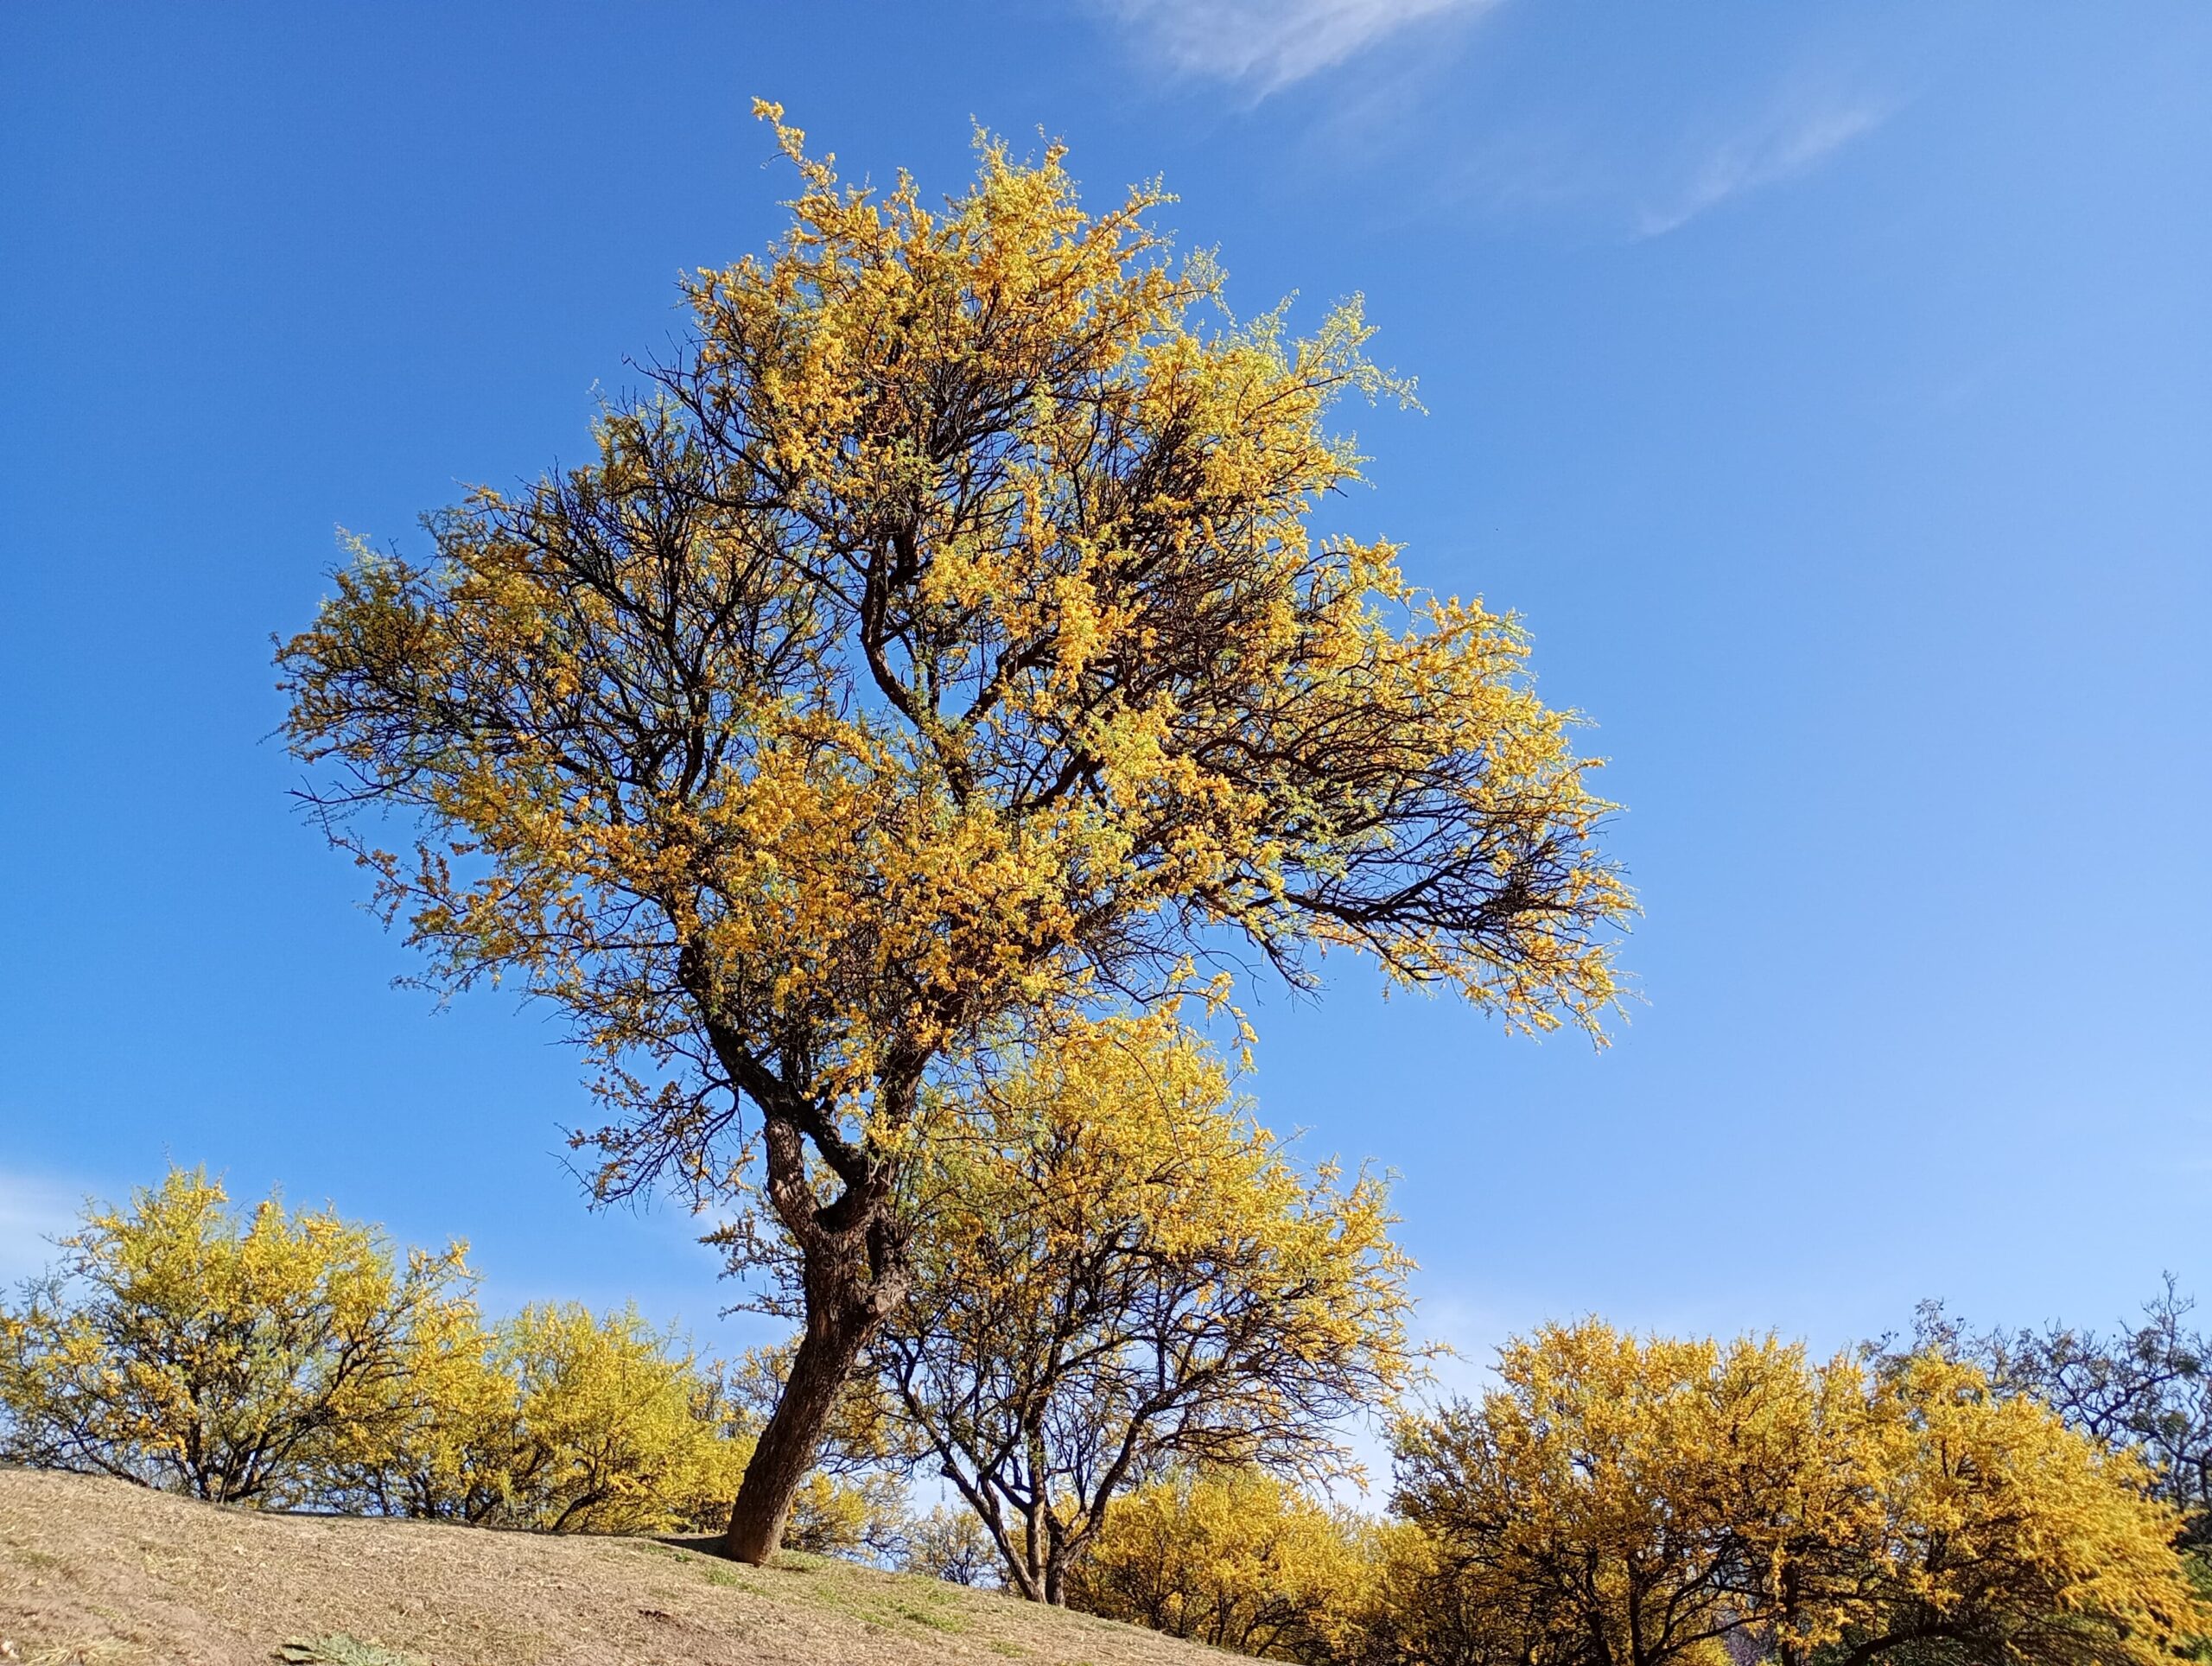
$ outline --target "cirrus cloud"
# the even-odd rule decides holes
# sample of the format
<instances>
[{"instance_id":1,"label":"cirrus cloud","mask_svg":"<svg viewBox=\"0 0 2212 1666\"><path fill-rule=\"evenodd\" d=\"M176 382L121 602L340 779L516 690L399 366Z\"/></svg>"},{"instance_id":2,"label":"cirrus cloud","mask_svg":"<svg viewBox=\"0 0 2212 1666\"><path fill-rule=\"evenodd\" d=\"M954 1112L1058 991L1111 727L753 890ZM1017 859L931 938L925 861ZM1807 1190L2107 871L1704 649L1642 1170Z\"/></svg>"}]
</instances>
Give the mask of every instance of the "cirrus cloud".
<instances>
[{"instance_id":1,"label":"cirrus cloud","mask_svg":"<svg viewBox=\"0 0 2212 1666\"><path fill-rule=\"evenodd\" d=\"M1448 13L1470 13L1489 10L1500 0L1104 0L1106 10L1135 31L1177 73L1237 83L1264 96L1351 58L1410 24Z\"/></svg>"},{"instance_id":2,"label":"cirrus cloud","mask_svg":"<svg viewBox=\"0 0 2212 1666\"><path fill-rule=\"evenodd\" d=\"M1807 173L1886 121L1893 109L1886 101L1862 97L1803 101L1777 108L1763 120L1729 137L1707 153L1684 185L1670 195L1644 207L1638 219L1637 233L1643 238L1662 237L1733 198Z\"/></svg>"}]
</instances>

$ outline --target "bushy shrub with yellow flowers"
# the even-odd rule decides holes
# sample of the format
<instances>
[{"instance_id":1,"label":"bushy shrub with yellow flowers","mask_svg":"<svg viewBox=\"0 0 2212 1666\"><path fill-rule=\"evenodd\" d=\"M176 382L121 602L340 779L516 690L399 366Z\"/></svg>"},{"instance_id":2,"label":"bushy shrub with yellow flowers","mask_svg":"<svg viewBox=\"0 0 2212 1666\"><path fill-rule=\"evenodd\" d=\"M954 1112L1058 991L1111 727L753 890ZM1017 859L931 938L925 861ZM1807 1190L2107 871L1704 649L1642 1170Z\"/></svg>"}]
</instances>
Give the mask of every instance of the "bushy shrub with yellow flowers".
<instances>
[{"instance_id":1,"label":"bushy shrub with yellow flowers","mask_svg":"<svg viewBox=\"0 0 2212 1666\"><path fill-rule=\"evenodd\" d=\"M488 1325L478 1311L462 1247L401 1253L382 1233L323 1210L289 1210L274 1196L242 1214L204 1171L175 1170L124 1208L89 1206L57 1265L0 1313L0 1459L105 1474L213 1501L363 1511L559 1531L652 1532L718 1529L752 1449L753 1417L672 1335L654 1330L632 1309L598 1316L576 1305L537 1305ZM886 1540L893 1494L824 1479L804 1494L791 1530L806 1548L850 1554Z\"/></svg>"}]
</instances>

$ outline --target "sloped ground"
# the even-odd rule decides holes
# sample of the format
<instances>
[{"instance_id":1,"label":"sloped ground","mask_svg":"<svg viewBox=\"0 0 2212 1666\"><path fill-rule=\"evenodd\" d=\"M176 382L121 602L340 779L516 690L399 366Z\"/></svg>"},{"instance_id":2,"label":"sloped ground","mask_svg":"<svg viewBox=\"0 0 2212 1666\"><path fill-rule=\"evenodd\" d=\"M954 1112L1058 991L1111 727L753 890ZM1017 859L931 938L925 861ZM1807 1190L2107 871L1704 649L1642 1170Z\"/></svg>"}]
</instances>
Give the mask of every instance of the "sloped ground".
<instances>
[{"instance_id":1,"label":"sloped ground","mask_svg":"<svg viewBox=\"0 0 2212 1666\"><path fill-rule=\"evenodd\" d=\"M1137 1629L940 1583L803 1556L755 1570L649 1539L560 1538L426 1523L275 1515L207 1505L100 1478L0 1469L0 1635L24 1666L132 1666L154 1661L263 1666L283 1657L345 1666L938 1666L938 1663L1027 1661L1050 1666L1201 1666L1225 1656Z\"/></svg>"}]
</instances>

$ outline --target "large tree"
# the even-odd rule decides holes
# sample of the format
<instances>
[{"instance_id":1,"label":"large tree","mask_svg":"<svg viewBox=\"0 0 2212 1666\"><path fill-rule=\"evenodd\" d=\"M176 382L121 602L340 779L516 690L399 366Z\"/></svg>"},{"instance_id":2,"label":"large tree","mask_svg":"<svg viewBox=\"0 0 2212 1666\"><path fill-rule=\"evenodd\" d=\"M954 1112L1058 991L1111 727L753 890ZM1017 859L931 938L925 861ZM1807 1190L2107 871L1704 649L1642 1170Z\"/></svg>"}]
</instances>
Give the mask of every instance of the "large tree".
<instances>
[{"instance_id":1,"label":"large tree","mask_svg":"<svg viewBox=\"0 0 2212 1666\"><path fill-rule=\"evenodd\" d=\"M690 282L696 334L643 401L602 413L596 461L513 494L486 490L431 521L435 560L359 552L310 628L281 647L292 747L318 769L312 797L448 988L514 976L567 1013L607 1104L602 1195L671 1180L723 1203L757 1196L803 1260L805 1319L787 1384L732 1510L731 1553L768 1556L842 1382L908 1282L897 1181L925 1085L995 1024L1102 995L1156 999L1198 957L1249 955L1306 986L1325 947L1370 955L1395 982L1451 989L1520 1027L1595 1022L1615 996L1610 933L1630 902L1592 842L1603 813L1567 730L1528 685L1525 638L1510 617L1411 590L1389 546L1313 533L1314 505L1357 477L1357 455L1327 419L1344 392L1389 393L1354 302L1297 340L1277 314L1229 321L1211 261L1174 262L1149 219L1157 188L1086 218L1056 146L1027 166L987 141L969 191L934 210L903 174L887 193L847 188L764 105L801 180L790 234L774 249ZM411 852L382 850L365 810L412 821Z\"/></svg>"}]
</instances>

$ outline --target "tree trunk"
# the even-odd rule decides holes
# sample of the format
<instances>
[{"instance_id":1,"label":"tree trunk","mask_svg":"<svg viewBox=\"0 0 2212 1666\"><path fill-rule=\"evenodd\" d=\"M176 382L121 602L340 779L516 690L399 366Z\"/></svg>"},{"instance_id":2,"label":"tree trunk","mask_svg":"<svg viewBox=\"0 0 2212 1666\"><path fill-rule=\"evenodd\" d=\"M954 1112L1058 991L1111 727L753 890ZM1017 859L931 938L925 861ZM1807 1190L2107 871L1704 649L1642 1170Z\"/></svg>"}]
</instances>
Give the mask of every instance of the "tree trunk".
<instances>
[{"instance_id":1,"label":"tree trunk","mask_svg":"<svg viewBox=\"0 0 2212 1666\"><path fill-rule=\"evenodd\" d=\"M804 1137L789 1120L770 1116L764 1125L769 1200L799 1250L805 1321L787 1380L756 1446L733 1506L723 1548L733 1560L765 1565L779 1548L797 1491L818 1456L822 1438L863 1347L906 1292L908 1276L891 1214L892 1173L888 1164L846 1149L843 1192L831 1203L820 1204L807 1180Z\"/></svg>"},{"instance_id":2,"label":"tree trunk","mask_svg":"<svg viewBox=\"0 0 2212 1666\"><path fill-rule=\"evenodd\" d=\"M818 1455L822 1437L864 1344L875 1327L876 1318L866 1304L841 1305L836 1312L810 1311L785 1383L748 1464L731 1512L725 1544L727 1555L756 1566L766 1563L779 1547L796 1493Z\"/></svg>"}]
</instances>

